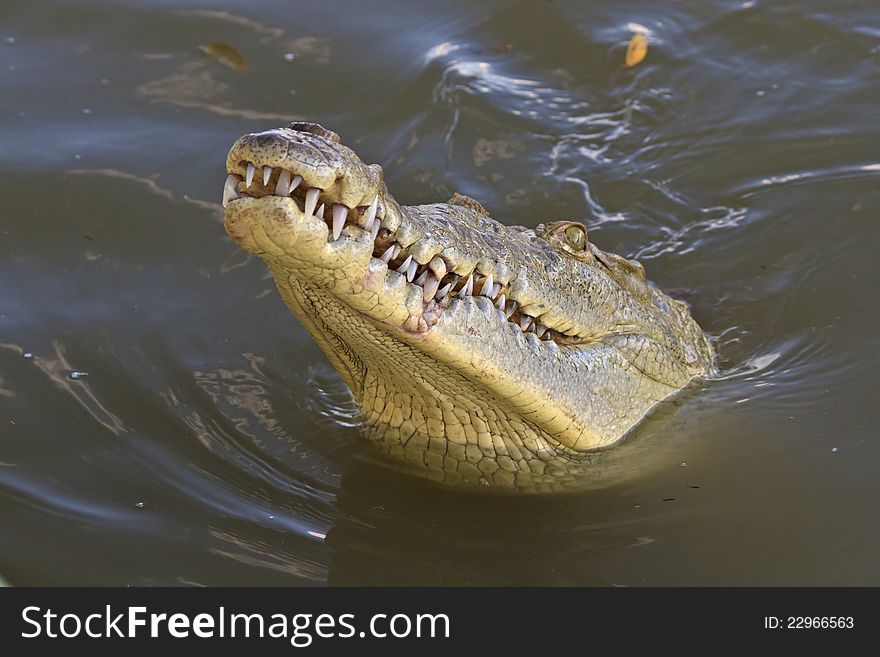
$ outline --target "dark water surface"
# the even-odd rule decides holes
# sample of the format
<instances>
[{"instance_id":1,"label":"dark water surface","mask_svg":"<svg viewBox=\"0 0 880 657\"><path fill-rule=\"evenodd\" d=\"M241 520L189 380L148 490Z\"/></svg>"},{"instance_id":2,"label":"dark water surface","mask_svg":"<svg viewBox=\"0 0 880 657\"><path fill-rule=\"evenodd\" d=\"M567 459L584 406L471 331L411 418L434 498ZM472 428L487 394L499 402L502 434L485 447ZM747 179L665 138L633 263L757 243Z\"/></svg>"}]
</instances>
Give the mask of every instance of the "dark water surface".
<instances>
[{"instance_id":1,"label":"dark water surface","mask_svg":"<svg viewBox=\"0 0 880 657\"><path fill-rule=\"evenodd\" d=\"M422 2L85 2L4 3L0 13L0 193L0 577L14 584L297 584L324 583L712 585L880 584L880 446L877 417L880 178L880 9L875 2ZM242 133L275 127L297 118L316 120L338 132L366 161L382 163L390 189L402 203L440 202L456 191L476 197L504 222L533 226L547 219L585 219L598 246L641 259L653 281L692 304L697 319L717 340L724 375L655 415L602 461L591 489L565 496L499 497L439 489L380 467L359 439L350 400L323 355L280 301L262 263L235 247L222 230L220 201L226 149ZM241 73L202 53L197 46L213 39L235 45L249 66ZM648 35L648 59L631 70L621 64L632 31Z\"/></svg>"}]
</instances>

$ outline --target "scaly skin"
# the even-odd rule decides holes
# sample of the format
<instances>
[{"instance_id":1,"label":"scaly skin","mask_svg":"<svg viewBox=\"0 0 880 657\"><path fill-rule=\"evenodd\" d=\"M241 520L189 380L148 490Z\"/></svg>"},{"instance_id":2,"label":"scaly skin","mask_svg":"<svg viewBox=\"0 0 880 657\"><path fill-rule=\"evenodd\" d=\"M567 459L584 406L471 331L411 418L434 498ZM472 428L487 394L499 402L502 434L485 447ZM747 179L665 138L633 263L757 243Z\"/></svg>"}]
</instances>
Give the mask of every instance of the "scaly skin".
<instances>
[{"instance_id":1,"label":"scaly skin","mask_svg":"<svg viewBox=\"0 0 880 657\"><path fill-rule=\"evenodd\" d=\"M295 123L286 128L243 136L232 146L227 161L225 228L234 241L267 262L284 301L321 347L360 403L366 435L387 454L436 481L538 492L572 488L589 473L589 451L613 443L638 423L654 405L712 369L713 348L684 305L645 281L641 264L599 250L586 239L586 228L574 222L552 222L533 230L496 223L476 201L457 195L448 203L401 207L387 191L379 165L367 166L333 133L316 124ZM246 182L248 162L256 165L250 187Z\"/></svg>"}]
</instances>

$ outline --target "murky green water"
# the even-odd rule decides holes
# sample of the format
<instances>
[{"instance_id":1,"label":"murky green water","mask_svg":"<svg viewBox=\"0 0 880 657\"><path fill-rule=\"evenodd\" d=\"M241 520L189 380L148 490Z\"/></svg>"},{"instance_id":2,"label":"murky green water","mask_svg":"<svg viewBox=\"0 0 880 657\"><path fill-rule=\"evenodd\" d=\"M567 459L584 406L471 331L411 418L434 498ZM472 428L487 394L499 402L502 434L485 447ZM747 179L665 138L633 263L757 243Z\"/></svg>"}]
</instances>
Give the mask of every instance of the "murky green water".
<instances>
[{"instance_id":1,"label":"murky green water","mask_svg":"<svg viewBox=\"0 0 880 657\"><path fill-rule=\"evenodd\" d=\"M0 11L0 168L0 576L14 584L672 584L880 584L880 442L876 431L880 216L880 12L875 2L495 2L191 2L86 2L8 3ZM297 118L316 120L340 133L368 162L382 163L391 192L404 204L446 200L454 190L479 198L499 220L532 226L546 219L585 218L599 246L642 260L653 280L693 305L695 316L717 339L725 375L658 414L604 460L591 491L558 497L493 497L439 489L381 468L358 438L346 392L321 353L278 299L262 264L232 245L222 229L219 204L225 152L235 137ZM203 54L197 46L214 39L234 45L249 68L241 73ZM632 30L646 33L651 47L644 63L626 70L622 58Z\"/></svg>"}]
</instances>

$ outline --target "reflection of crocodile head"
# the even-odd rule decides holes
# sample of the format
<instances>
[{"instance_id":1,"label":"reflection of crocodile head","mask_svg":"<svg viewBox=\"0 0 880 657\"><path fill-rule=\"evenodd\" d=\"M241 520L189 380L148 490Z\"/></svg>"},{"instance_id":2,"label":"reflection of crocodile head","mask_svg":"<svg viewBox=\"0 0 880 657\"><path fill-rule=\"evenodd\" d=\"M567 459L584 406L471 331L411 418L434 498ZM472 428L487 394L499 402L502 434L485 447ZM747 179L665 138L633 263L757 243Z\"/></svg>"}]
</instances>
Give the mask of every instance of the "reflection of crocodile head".
<instances>
[{"instance_id":1,"label":"reflection of crocodile head","mask_svg":"<svg viewBox=\"0 0 880 657\"><path fill-rule=\"evenodd\" d=\"M370 437L388 454L413 465L435 480L541 491L568 487L586 467L587 451L612 443L634 426L653 405L712 368L713 349L684 306L645 281L641 264L599 250L587 240L586 228L575 222L552 222L534 230L499 224L474 200L457 195L447 203L401 207L387 191L379 165L366 165L331 132L316 124L294 123L286 128L247 135L235 142L227 157L228 178L224 189L225 229L238 244L265 260L286 303L320 345L359 401Z\"/></svg>"}]
</instances>

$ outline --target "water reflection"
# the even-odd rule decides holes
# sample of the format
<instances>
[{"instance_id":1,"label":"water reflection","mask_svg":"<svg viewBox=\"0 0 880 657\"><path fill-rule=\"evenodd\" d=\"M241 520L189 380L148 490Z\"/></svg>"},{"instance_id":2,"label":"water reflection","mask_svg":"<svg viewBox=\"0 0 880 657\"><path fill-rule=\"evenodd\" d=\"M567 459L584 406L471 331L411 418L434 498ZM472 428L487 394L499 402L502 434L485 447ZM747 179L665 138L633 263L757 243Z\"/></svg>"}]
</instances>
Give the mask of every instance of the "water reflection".
<instances>
[{"instance_id":1,"label":"water reflection","mask_svg":"<svg viewBox=\"0 0 880 657\"><path fill-rule=\"evenodd\" d=\"M599 499L578 498L555 503L554 514L543 513L546 503L517 499L500 500L478 495L460 495L447 491L417 489L406 495L410 483L402 478L377 477L368 473L345 478L337 503L342 516L328 534L326 543L332 554L328 575L329 584L362 585L561 585L604 585L613 584L591 568L591 561L607 553L639 545L641 538L628 534L626 528L608 525L610 519L634 510L631 498L616 495L612 504L602 504ZM581 526L576 532L559 519L568 514ZM545 520L534 520L542 514Z\"/></svg>"}]
</instances>

